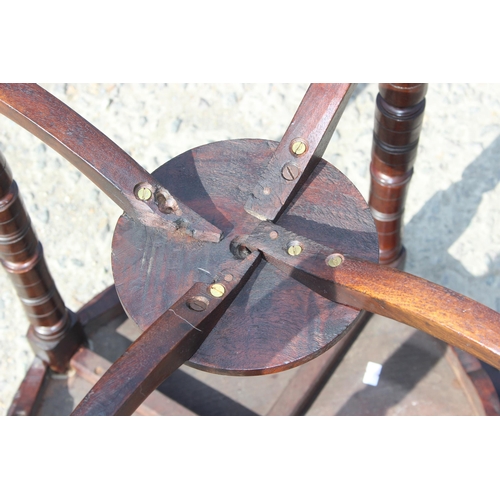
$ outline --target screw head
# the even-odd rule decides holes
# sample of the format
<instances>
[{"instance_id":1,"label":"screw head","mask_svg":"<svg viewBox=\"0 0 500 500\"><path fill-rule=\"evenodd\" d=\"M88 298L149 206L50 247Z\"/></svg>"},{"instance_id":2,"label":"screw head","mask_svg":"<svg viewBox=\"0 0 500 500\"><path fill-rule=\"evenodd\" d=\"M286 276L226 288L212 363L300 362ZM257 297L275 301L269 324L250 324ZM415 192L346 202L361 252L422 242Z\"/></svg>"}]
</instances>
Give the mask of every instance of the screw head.
<instances>
[{"instance_id":1,"label":"screw head","mask_svg":"<svg viewBox=\"0 0 500 500\"><path fill-rule=\"evenodd\" d=\"M292 153L297 156L301 156L302 155L306 152L307 148L307 142L303 139L299 138L295 138L291 143L290 148Z\"/></svg>"},{"instance_id":2,"label":"screw head","mask_svg":"<svg viewBox=\"0 0 500 500\"><path fill-rule=\"evenodd\" d=\"M283 178L289 181L295 180L299 175L300 171L297 165L294 164L289 162L284 165L282 169L282 174Z\"/></svg>"},{"instance_id":3,"label":"screw head","mask_svg":"<svg viewBox=\"0 0 500 500\"><path fill-rule=\"evenodd\" d=\"M196 296L189 299L189 300L187 304L189 308L195 311L200 312L206 310L209 304L209 300L205 297L201 296Z\"/></svg>"},{"instance_id":4,"label":"screw head","mask_svg":"<svg viewBox=\"0 0 500 500\"><path fill-rule=\"evenodd\" d=\"M147 187L143 187L145 186L139 188L136 192L136 197L142 201L148 201L152 196L152 191Z\"/></svg>"},{"instance_id":5,"label":"screw head","mask_svg":"<svg viewBox=\"0 0 500 500\"><path fill-rule=\"evenodd\" d=\"M344 259L343 255L339 254L330 254L326 259L326 264L330 267L334 268L337 267L343 263Z\"/></svg>"},{"instance_id":6,"label":"screw head","mask_svg":"<svg viewBox=\"0 0 500 500\"><path fill-rule=\"evenodd\" d=\"M293 240L288 243L287 248L287 253L292 256L297 256L301 254L302 250L302 247L299 241Z\"/></svg>"},{"instance_id":7,"label":"screw head","mask_svg":"<svg viewBox=\"0 0 500 500\"><path fill-rule=\"evenodd\" d=\"M228 273L224 276L224 280L227 282L231 282L233 279L233 275Z\"/></svg>"},{"instance_id":8,"label":"screw head","mask_svg":"<svg viewBox=\"0 0 500 500\"><path fill-rule=\"evenodd\" d=\"M226 291L224 285L223 285L219 283L216 283L209 286L209 291L212 296L217 298L221 298L225 293Z\"/></svg>"},{"instance_id":9,"label":"screw head","mask_svg":"<svg viewBox=\"0 0 500 500\"><path fill-rule=\"evenodd\" d=\"M277 239L279 235L277 231L274 230L269 233L269 237L273 240Z\"/></svg>"}]
</instances>

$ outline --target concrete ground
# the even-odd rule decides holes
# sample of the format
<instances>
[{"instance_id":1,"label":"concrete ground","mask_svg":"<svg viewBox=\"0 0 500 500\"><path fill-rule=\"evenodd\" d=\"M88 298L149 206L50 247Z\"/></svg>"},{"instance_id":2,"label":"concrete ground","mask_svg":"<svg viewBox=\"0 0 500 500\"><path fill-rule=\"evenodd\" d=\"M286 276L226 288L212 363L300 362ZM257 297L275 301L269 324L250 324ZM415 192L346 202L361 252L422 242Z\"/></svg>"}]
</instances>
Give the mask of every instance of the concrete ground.
<instances>
[{"instance_id":1,"label":"concrete ground","mask_svg":"<svg viewBox=\"0 0 500 500\"><path fill-rule=\"evenodd\" d=\"M427 105L416 165L406 207L404 240L408 253L406 270L455 290L500 311L500 84L430 84L427 96ZM149 171L188 149L213 141L241 138L280 139L307 88L306 84L43 84L45 88L73 108L113 140ZM19 126L0 115L0 149L9 162L44 248L50 269L69 308L76 310L112 282L110 255L112 233L120 210L71 165ZM324 157L346 174L367 199L368 194L370 154L376 84L360 84L345 112ZM25 339L27 324L12 286L4 273L0 273L0 415L5 414L12 398L32 359L31 351Z\"/></svg>"}]
</instances>

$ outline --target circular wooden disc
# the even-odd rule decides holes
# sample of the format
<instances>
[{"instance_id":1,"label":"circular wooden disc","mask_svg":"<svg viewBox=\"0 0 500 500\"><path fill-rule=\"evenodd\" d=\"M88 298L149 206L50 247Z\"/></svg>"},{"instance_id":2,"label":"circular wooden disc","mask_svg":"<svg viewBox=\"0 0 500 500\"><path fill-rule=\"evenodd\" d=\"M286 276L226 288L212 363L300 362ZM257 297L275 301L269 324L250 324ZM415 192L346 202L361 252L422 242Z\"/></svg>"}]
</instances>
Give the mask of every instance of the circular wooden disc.
<instances>
[{"instance_id":1,"label":"circular wooden disc","mask_svg":"<svg viewBox=\"0 0 500 500\"><path fill-rule=\"evenodd\" d=\"M264 140L236 140L210 144L186 152L158 168L153 174L173 195L223 231L225 236L221 243L205 243L180 235L166 235L155 229L146 227L124 215L118 221L113 240L112 263L117 292L128 315L143 329L147 328L197 281L211 283L220 264L234 258L228 247L232 239L251 232L260 221L246 213L243 207L262 170L266 167L278 143ZM262 262L221 320L189 362L191 366L219 374L248 375L271 373L294 367L317 356L340 340L341 335L360 313L356 310L330 302L282 273L269 264ZM331 247L334 251L374 262L378 262L378 236L369 208L360 193L345 176L330 164L322 160L279 220L279 226Z\"/></svg>"}]
</instances>

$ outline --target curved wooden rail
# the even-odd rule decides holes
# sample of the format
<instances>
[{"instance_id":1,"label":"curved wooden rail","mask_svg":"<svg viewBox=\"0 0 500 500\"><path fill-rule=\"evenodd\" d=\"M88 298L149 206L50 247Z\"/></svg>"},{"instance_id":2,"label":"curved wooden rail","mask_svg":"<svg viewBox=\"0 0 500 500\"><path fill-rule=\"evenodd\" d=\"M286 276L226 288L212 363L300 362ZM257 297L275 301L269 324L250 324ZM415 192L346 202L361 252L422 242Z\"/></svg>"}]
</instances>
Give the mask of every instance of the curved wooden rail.
<instances>
[{"instance_id":1,"label":"curved wooden rail","mask_svg":"<svg viewBox=\"0 0 500 500\"><path fill-rule=\"evenodd\" d=\"M281 214L318 163L323 155L352 94L357 84L349 83L322 83L310 85L282 139L257 184L248 198L245 207L246 211L261 220L270 220L275 221Z\"/></svg>"},{"instance_id":2,"label":"curved wooden rail","mask_svg":"<svg viewBox=\"0 0 500 500\"><path fill-rule=\"evenodd\" d=\"M149 226L156 226L170 232L178 230L200 240L218 242L221 237L221 231L179 201L173 199L168 191L153 177L117 145L92 125L58 99L36 84L0 84L0 112L33 134L55 150L81 171L130 216ZM138 199L137 192L140 186L146 187L150 190L145 200ZM164 213L162 206L169 199L172 206L170 213Z\"/></svg>"},{"instance_id":3,"label":"curved wooden rail","mask_svg":"<svg viewBox=\"0 0 500 500\"><path fill-rule=\"evenodd\" d=\"M220 299L207 292L208 284L198 282L146 330L108 370L96 384L73 412L71 416L98 416L131 415L150 394L169 376L190 358L199 348L209 333L217 323L260 262L262 258L257 254L252 254L242 262L238 262L230 267L225 266L225 272L231 271L231 279L222 283L224 292Z\"/></svg>"},{"instance_id":4,"label":"curved wooden rail","mask_svg":"<svg viewBox=\"0 0 500 500\"><path fill-rule=\"evenodd\" d=\"M262 251L266 260L287 274L329 300L391 318L421 330L465 351L500 369L500 314L469 298L436 284L393 268L336 254L333 250L270 223L259 224L258 229L244 240L244 245L250 249ZM292 256L287 253L288 244L294 241L301 247L300 255ZM337 267L330 267L329 262Z\"/></svg>"},{"instance_id":5,"label":"curved wooden rail","mask_svg":"<svg viewBox=\"0 0 500 500\"><path fill-rule=\"evenodd\" d=\"M333 250L289 232L271 223L263 223L243 243L252 250L260 250L268 261L287 274L330 300L385 316L410 325L462 349L500 369L500 314L470 299L438 285L394 269L336 254ZM52 147L87 176L131 217L146 225L157 227L169 232L178 231L202 240L218 242L221 235L219 230L177 200L166 214L164 202L170 195L164 187L107 137L63 103L35 84L0 84L0 111ZM225 284L225 293L220 300L206 294L207 285L198 283L162 315L126 352L99 381L76 409L73 415L130 415L162 381L194 354L235 297L260 260L258 254L253 254L231 272L235 279ZM349 84L312 85L278 149L246 207L248 212L260 218L275 220L290 201L305 177L326 147L352 90ZM284 172L284 163L290 154L297 170ZM148 186L151 196L137 196L137 186ZM188 307L194 295L203 298L196 307ZM304 152L292 148L295 138L304 148ZM286 252L293 240L298 251Z\"/></svg>"}]
</instances>

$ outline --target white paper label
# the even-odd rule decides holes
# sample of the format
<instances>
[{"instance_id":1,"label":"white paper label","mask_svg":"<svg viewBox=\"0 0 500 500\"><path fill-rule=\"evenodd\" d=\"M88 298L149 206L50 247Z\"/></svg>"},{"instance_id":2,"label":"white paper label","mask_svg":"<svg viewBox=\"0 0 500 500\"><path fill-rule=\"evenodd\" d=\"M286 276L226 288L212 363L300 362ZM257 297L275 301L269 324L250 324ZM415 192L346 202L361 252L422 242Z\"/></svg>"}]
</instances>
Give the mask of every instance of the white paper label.
<instances>
[{"instance_id":1,"label":"white paper label","mask_svg":"<svg viewBox=\"0 0 500 500\"><path fill-rule=\"evenodd\" d=\"M382 369L382 365L377 363L372 362L368 362L366 368L365 373L363 379L364 384L373 386L377 386L379 381L380 375Z\"/></svg>"}]
</instances>

